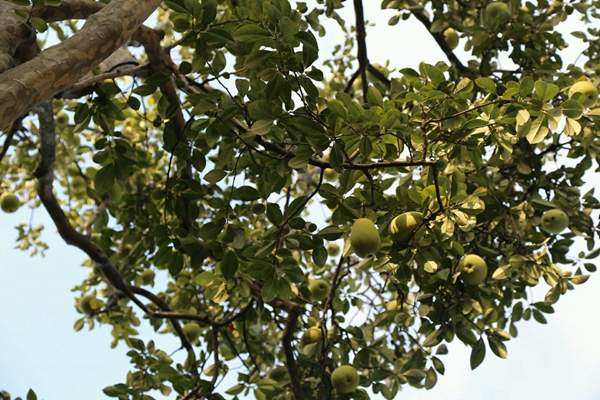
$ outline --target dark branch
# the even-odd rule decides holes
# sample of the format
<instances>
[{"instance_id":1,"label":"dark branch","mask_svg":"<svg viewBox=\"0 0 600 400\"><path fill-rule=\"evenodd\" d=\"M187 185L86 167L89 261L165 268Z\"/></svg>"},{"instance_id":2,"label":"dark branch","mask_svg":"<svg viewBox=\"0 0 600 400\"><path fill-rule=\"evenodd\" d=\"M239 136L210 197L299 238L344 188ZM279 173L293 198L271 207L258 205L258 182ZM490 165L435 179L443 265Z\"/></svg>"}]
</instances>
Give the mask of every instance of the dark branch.
<instances>
[{"instance_id":1,"label":"dark branch","mask_svg":"<svg viewBox=\"0 0 600 400\"><path fill-rule=\"evenodd\" d=\"M421 22L439 46L446 56L452 65L454 65L456 69L464 75L470 77L474 78L479 76L479 74L466 66L461 62L451 48L449 47L442 34L438 32L431 32L432 22L422 12L413 10L412 14L415 18Z\"/></svg>"},{"instance_id":2,"label":"dark branch","mask_svg":"<svg viewBox=\"0 0 600 400\"><path fill-rule=\"evenodd\" d=\"M288 311L288 318L283 337L283 345L286 361L286 365L291 381L293 395L295 400L303 400L305 399L301 385L300 372L296 362L292 345L293 335L297 327L297 323L302 309L294 307Z\"/></svg>"}]
</instances>

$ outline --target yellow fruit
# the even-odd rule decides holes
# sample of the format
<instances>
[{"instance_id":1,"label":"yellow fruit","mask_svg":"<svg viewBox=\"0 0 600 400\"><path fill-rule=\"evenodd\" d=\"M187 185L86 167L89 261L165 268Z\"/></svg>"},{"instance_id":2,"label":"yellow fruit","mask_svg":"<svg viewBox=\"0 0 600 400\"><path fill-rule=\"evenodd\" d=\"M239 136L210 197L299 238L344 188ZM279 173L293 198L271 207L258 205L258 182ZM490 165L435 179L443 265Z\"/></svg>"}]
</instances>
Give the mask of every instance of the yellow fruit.
<instances>
[{"instance_id":1,"label":"yellow fruit","mask_svg":"<svg viewBox=\"0 0 600 400\"><path fill-rule=\"evenodd\" d=\"M407 241L413 236L413 232L421 225L423 221L423 217L422 213L413 211L411 212L406 212L395 217L391 222L389 228L390 233L395 236L396 239L400 241Z\"/></svg>"},{"instance_id":2,"label":"yellow fruit","mask_svg":"<svg viewBox=\"0 0 600 400\"><path fill-rule=\"evenodd\" d=\"M335 341L339 339L340 334L339 333L339 329L335 326L331 327L333 328L328 329L327 335L327 339L331 341Z\"/></svg>"},{"instance_id":3,"label":"yellow fruit","mask_svg":"<svg viewBox=\"0 0 600 400\"><path fill-rule=\"evenodd\" d=\"M458 45L459 41L459 38L457 32L452 28L447 28L443 33L444 40L445 40L448 45L451 49L455 49Z\"/></svg>"},{"instance_id":4,"label":"yellow fruit","mask_svg":"<svg viewBox=\"0 0 600 400\"><path fill-rule=\"evenodd\" d=\"M557 234L563 231L568 226L569 222L569 218L567 214L563 211L559 209L553 209L544 212L541 219L541 224L543 229L548 233Z\"/></svg>"},{"instance_id":5,"label":"yellow fruit","mask_svg":"<svg viewBox=\"0 0 600 400\"><path fill-rule=\"evenodd\" d=\"M194 342L200 337L201 333L201 328L197 323L193 322L188 322L183 326L183 330L186 336L190 342Z\"/></svg>"},{"instance_id":6,"label":"yellow fruit","mask_svg":"<svg viewBox=\"0 0 600 400\"><path fill-rule=\"evenodd\" d=\"M386 303L386 305L385 306L387 311L393 311L398 309L399 307L398 301L396 300L391 300L390 302Z\"/></svg>"},{"instance_id":7,"label":"yellow fruit","mask_svg":"<svg viewBox=\"0 0 600 400\"><path fill-rule=\"evenodd\" d=\"M598 90L592 82L588 81L578 81L570 87L569 92L569 96L580 102L580 103L586 107L590 107L595 104L598 96Z\"/></svg>"},{"instance_id":8,"label":"yellow fruit","mask_svg":"<svg viewBox=\"0 0 600 400\"><path fill-rule=\"evenodd\" d=\"M8 213L12 213L16 212L19 208L21 204L18 198L15 194L8 192L4 192L0 197L0 207L4 212Z\"/></svg>"},{"instance_id":9,"label":"yellow fruit","mask_svg":"<svg viewBox=\"0 0 600 400\"><path fill-rule=\"evenodd\" d=\"M309 328L304 335L304 342L309 344L313 343L317 343L321 341L322 339L322 332L320 328L315 326Z\"/></svg>"},{"instance_id":10,"label":"yellow fruit","mask_svg":"<svg viewBox=\"0 0 600 400\"><path fill-rule=\"evenodd\" d=\"M344 365L335 369L331 375L331 381L332 385L338 393L345 394L353 392L357 388L359 381L359 377L357 372L355 368L349 365Z\"/></svg>"},{"instance_id":11,"label":"yellow fruit","mask_svg":"<svg viewBox=\"0 0 600 400\"><path fill-rule=\"evenodd\" d=\"M467 254L460 260L459 267L463 282L469 285L478 285L484 282L487 276L487 265L484 259L477 255L473 254Z\"/></svg>"},{"instance_id":12,"label":"yellow fruit","mask_svg":"<svg viewBox=\"0 0 600 400\"><path fill-rule=\"evenodd\" d=\"M322 301L326 299L329 293L330 288L330 284L326 280L322 279L309 279L308 287L311 294L312 299L318 301Z\"/></svg>"},{"instance_id":13,"label":"yellow fruit","mask_svg":"<svg viewBox=\"0 0 600 400\"><path fill-rule=\"evenodd\" d=\"M84 178L80 176L77 176L71 179L71 189L75 192L81 192L85 190L86 186L86 182Z\"/></svg>"},{"instance_id":14,"label":"yellow fruit","mask_svg":"<svg viewBox=\"0 0 600 400\"><path fill-rule=\"evenodd\" d=\"M487 26L491 28L497 28L501 25L507 22L510 18L510 11L507 4L499 1L495 1L497 2L492 2L487 5L484 12L484 21Z\"/></svg>"},{"instance_id":15,"label":"yellow fruit","mask_svg":"<svg viewBox=\"0 0 600 400\"><path fill-rule=\"evenodd\" d=\"M355 221L351 229L350 238L350 242L356 254L361 257L367 257L368 255L376 253L380 245L380 238L379 233L372 221L366 218L360 218Z\"/></svg>"}]
</instances>

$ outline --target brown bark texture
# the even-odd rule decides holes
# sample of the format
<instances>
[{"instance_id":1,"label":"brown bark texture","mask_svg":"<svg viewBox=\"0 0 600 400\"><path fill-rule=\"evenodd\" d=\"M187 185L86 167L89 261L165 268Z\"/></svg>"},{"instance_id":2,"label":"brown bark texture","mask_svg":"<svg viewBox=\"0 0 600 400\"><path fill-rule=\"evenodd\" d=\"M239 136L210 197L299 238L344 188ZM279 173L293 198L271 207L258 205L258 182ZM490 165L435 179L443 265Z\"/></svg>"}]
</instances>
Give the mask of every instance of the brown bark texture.
<instances>
[{"instance_id":1,"label":"brown bark texture","mask_svg":"<svg viewBox=\"0 0 600 400\"><path fill-rule=\"evenodd\" d=\"M0 74L0 130L8 131L13 122L36 104L53 96L68 88L84 76L121 46L128 41L132 34L150 15L160 4L161 0L114 0L89 17L81 31L59 44L49 48L33 59ZM6 5L1 0L0 5Z\"/></svg>"}]
</instances>

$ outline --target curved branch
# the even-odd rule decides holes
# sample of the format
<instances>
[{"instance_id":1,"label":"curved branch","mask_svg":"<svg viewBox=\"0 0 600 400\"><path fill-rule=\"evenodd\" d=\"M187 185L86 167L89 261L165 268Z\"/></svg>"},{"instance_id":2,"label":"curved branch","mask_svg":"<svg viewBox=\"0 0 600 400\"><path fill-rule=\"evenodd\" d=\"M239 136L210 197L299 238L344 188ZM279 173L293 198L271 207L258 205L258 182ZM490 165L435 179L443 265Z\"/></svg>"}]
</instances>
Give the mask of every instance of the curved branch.
<instances>
[{"instance_id":1,"label":"curved branch","mask_svg":"<svg viewBox=\"0 0 600 400\"><path fill-rule=\"evenodd\" d=\"M293 394L295 400L301 400L305 399L301 385L300 374L295 358L292 343L294 331L296 330L298 319L301 312L301 308L291 308L288 312L288 317L283 337L283 345L286 361L286 366L290 377Z\"/></svg>"},{"instance_id":2,"label":"curved branch","mask_svg":"<svg viewBox=\"0 0 600 400\"><path fill-rule=\"evenodd\" d=\"M0 130L8 130L14 120L26 112L34 105L49 98L71 86L126 42L144 21L160 4L161 0L114 0L90 17L80 31L65 41L48 49L31 60L0 74Z\"/></svg>"},{"instance_id":3,"label":"curved branch","mask_svg":"<svg viewBox=\"0 0 600 400\"><path fill-rule=\"evenodd\" d=\"M442 34L438 32L431 32L432 22L421 12L413 10L412 14L417 20L421 22L430 34L434 39L446 56L452 65L459 71L464 75L470 77L477 77L480 75L478 73L469 68L461 62L453 51L448 45L445 40Z\"/></svg>"}]
</instances>

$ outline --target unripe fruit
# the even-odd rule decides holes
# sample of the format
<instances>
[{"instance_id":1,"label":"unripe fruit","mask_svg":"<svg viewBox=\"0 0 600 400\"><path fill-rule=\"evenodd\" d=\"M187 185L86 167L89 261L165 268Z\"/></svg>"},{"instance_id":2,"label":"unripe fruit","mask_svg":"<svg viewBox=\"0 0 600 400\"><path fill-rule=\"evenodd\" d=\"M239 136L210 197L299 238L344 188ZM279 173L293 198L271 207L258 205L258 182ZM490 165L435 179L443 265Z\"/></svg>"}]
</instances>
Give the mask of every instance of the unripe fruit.
<instances>
[{"instance_id":1,"label":"unripe fruit","mask_svg":"<svg viewBox=\"0 0 600 400\"><path fill-rule=\"evenodd\" d=\"M340 248L338 244L336 243L330 243L327 248L328 253L330 256L334 257L338 255L340 251Z\"/></svg>"},{"instance_id":2,"label":"unripe fruit","mask_svg":"<svg viewBox=\"0 0 600 400\"><path fill-rule=\"evenodd\" d=\"M344 365L335 369L331 375L331 382L333 386L338 393L345 394L353 392L357 388L359 381L359 377L357 372L355 368L349 365Z\"/></svg>"},{"instance_id":3,"label":"unripe fruit","mask_svg":"<svg viewBox=\"0 0 600 400\"><path fill-rule=\"evenodd\" d=\"M287 368L283 366L278 366L271 370L269 374L269 378L279 382L285 381L289 379Z\"/></svg>"},{"instance_id":4,"label":"unripe fruit","mask_svg":"<svg viewBox=\"0 0 600 400\"><path fill-rule=\"evenodd\" d=\"M75 192L81 192L85 190L86 186L86 182L84 178L80 176L77 176L71 179L71 189Z\"/></svg>"},{"instance_id":5,"label":"unripe fruit","mask_svg":"<svg viewBox=\"0 0 600 400\"><path fill-rule=\"evenodd\" d=\"M355 221L351 229L350 238L350 242L356 254L361 257L366 257L371 254L376 253L380 245L380 238L379 233L372 221L366 218L360 218Z\"/></svg>"},{"instance_id":6,"label":"unripe fruit","mask_svg":"<svg viewBox=\"0 0 600 400\"><path fill-rule=\"evenodd\" d=\"M201 328L197 323L193 322L188 322L183 326L183 330L186 336L190 342L194 342L200 337L201 333Z\"/></svg>"},{"instance_id":7,"label":"unripe fruit","mask_svg":"<svg viewBox=\"0 0 600 400\"><path fill-rule=\"evenodd\" d=\"M507 4L499 1L495 1L497 2L492 2L487 5L484 12L484 22L488 27L496 29L501 25L507 22L510 18L510 11Z\"/></svg>"},{"instance_id":8,"label":"unripe fruit","mask_svg":"<svg viewBox=\"0 0 600 400\"><path fill-rule=\"evenodd\" d=\"M544 212L541 219L541 224L543 229L548 233L557 234L563 231L568 226L569 222L569 218L567 214L563 211L559 209L553 209Z\"/></svg>"},{"instance_id":9,"label":"unripe fruit","mask_svg":"<svg viewBox=\"0 0 600 400\"><path fill-rule=\"evenodd\" d=\"M311 279L308 284L308 288L311 293L311 299L318 301L322 301L326 299L328 295L330 287L329 283L323 279Z\"/></svg>"},{"instance_id":10,"label":"unripe fruit","mask_svg":"<svg viewBox=\"0 0 600 400\"><path fill-rule=\"evenodd\" d=\"M389 228L390 233L395 236L396 239L400 241L407 241L413 236L413 232L421 225L423 221L423 217L422 213L413 211L411 212L406 212L395 217L391 222Z\"/></svg>"},{"instance_id":11,"label":"unripe fruit","mask_svg":"<svg viewBox=\"0 0 600 400\"><path fill-rule=\"evenodd\" d=\"M487 265L484 259L479 256L475 254L467 254L460 260L459 267L463 282L469 285L478 285L484 282L487 276Z\"/></svg>"},{"instance_id":12,"label":"unripe fruit","mask_svg":"<svg viewBox=\"0 0 600 400\"><path fill-rule=\"evenodd\" d=\"M313 326L307 330L304 336L304 342L308 344L317 343L321 341L322 339L322 332L320 328L321 327Z\"/></svg>"},{"instance_id":13,"label":"unripe fruit","mask_svg":"<svg viewBox=\"0 0 600 400\"><path fill-rule=\"evenodd\" d=\"M90 315L94 313L99 307L98 303L94 295L84 295L79 301L79 306L80 310L86 314Z\"/></svg>"},{"instance_id":14,"label":"unripe fruit","mask_svg":"<svg viewBox=\"0 0 600 400\"><path fill-rule=\"evenodd\" d=\"M598 96L598 90L595 85L591 82L586 80L587 81L579 81L572 85L569 90L569 97L573 97L583 105L586 107L589 107L595 104Z\"/></svg>"},{"instance_id":15,"label":"unripe fruit","mask_svg":"<svg viewBox=\"0 0 600 400\"><path fill-rule=\"evenodd\" d=\"M0 197L0 207L4 212L8 213L12 213L16 212L19 208L21 204L17 196L10 192L4 192Z\"/></svg>"},{"instance_id":16,"label":"unripe fruit","mask_svg":"<svg viewBox=\"0 0 600 400\"><path fill-rule=\"evenodd\" d=\"M324 178L329 181L333 181L333 180L337 179L338 173L334 169L328 168L324 170Z\"/></svg>"},{"instance_id":17,"label":"unripe fruit","mask_svg":"<svg viewBox=\"0 0 600 400\"><path fill-rule=\"evenodd\" d=\"M447 28L443 33L444 40L445 40L448 45L451 49L455 49L458 45L459 41L459 38L457 32L452 28Z\"/></svg>"},{"instance_id":18,"label":"unripe fruit","mask_svg":"<svg viewBox=\"0 0 600 400\"><path fill-rule=\"evenodd\" d=\"M140 275L139 274L142 284L144 285L148 285L152 284L154 280L155 274L152 270L148 269L142 271Z\"/></svg>"}]
</instances>

